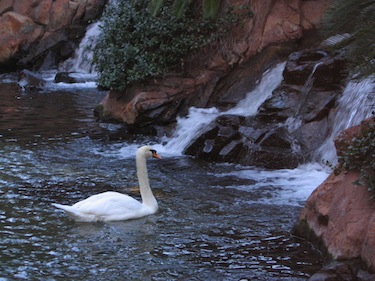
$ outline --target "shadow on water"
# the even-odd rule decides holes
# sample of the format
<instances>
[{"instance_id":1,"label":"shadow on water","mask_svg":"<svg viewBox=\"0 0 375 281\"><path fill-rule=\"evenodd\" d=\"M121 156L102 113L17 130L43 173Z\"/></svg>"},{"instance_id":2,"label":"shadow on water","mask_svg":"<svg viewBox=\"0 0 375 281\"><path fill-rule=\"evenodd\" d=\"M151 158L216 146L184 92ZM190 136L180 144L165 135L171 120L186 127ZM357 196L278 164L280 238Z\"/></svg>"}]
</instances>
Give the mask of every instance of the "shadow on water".
<instances>
[{"instance_id":1,"label":"shadow on water","mask_svg":"<svg viewBox=\"0 0 375 281\"><path fill-rule=\"evenodd\" d=\"M134 158L121 155L121 148L133 143L109 139L104 136L122 129L95 122L92 113L93 107L103 98L103 93L94 90L58 91L51 93L22 93L13 84L4 84L1 91L0 142L1 163L0 180L0 280L107 280L241 280L305 280L321 266L321 257L305 242L291 236L289 232L302 206L265 203L261 200L267 193L254 187L256 180L237 177L231 171L242 171L245 167L209 163L186 157L167 157L163 160L150 161L148 166L151 184L160 206L160 211L153 216L126 222L96 223L76 223L71 221L61 212L51 207L52 202L71 204L96 193L111 190L127 193L139 198L134 189L137 185ZM268 187L271 192L278 187Z\"/></svg>"}]
</instances>

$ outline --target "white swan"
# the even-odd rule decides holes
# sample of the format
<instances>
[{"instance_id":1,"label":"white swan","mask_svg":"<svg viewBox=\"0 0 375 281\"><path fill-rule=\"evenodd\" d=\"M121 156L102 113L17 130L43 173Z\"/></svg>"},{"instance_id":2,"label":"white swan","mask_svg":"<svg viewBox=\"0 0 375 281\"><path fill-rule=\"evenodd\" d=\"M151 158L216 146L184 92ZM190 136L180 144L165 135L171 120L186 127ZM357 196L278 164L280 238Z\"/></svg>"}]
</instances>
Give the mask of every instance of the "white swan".
<instances>
[{"instance_id":1,"label":"white swan","mask_svg":"<svg viewBox=\"0 0 375 281\"><path fill-rule=\"evenodd\" d=\"M78 202L71 206L53 203L52 205L65 211L70 217L76 221L85 222L108 221L116 221L134 219L153 214L158 210L158 204L152 192L150 187L146 162L146 159L152 157L162 159L153 148L149 146L144 146L139 148L136 154L136 163L137 173L142 201L142 203L127 195L116 192L110 191L94 195L84 200Z\"/></svg>"}]
</instances>

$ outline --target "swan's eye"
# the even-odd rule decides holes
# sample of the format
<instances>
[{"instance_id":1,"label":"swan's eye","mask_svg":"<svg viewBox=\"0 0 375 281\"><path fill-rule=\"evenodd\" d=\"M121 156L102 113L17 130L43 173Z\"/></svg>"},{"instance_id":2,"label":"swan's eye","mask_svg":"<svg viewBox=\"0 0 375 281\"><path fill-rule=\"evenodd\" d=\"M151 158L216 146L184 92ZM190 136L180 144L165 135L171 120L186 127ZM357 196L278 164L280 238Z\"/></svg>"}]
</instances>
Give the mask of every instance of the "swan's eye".
<instances>
[{"instance_id":1,"label":"swan's eye","mask_svg":"<svg viewBox=\"0 0 375 281\"><path fill-rule=\"evenodd\" d=\"M152 153L152 157L160 159L162 158L157 154L156 150L150 149L151 153Z\"/></svg>"}]
</instances>

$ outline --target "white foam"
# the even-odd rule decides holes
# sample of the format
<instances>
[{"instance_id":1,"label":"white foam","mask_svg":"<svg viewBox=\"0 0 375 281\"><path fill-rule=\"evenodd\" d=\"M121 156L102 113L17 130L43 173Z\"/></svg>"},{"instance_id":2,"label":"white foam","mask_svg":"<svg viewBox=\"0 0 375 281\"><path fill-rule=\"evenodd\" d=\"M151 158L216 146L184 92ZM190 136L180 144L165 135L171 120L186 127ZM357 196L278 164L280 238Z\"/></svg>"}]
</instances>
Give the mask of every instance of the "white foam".
<instances>
[{"instance_id":1,"label":"white foam","mask_svg":"<svg viewBox=\"0 0 375 281\"><path fill-rule=\"evenodd\" d=\"M298 206L302 205L316 187L317 187L327 178L331 171L326 170L318 164L314 163L312 164L305 164L294 169L264 170L257 168L252 168L231 172L227 174L222 174L221 176L229 175L244 179L250 179L255 181L254 185L240 186L235 186L229 187L245 190L251 192L258 192L263 195L255 202L269 204L277 204Z\"/></svg>"}]
</instances>

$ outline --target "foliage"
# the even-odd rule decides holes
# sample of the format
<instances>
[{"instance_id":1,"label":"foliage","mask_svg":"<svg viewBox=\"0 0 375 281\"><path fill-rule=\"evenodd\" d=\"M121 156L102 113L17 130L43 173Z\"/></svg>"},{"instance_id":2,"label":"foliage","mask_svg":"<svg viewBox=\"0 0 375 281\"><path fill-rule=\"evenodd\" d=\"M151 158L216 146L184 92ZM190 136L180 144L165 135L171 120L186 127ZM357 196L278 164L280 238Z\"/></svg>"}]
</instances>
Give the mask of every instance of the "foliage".
<instances>
[{"instance_id":1,"label":"foliage","mask_svg":"<svg viewBox=\"0 0 375 281\"><path fill-rule=\"evenodd\" d=\"M205 18L209 18L214 19L217 17L220 5L222 1L220 0L174 0L174 2L172 8L172 14L173 14L179 18L180 18L185 15L185 13L188 7L192 4L197 2L201 2L203 14ZM157 15L160 11L161 7L163 6L164 0L152 0L151 3L151 7L153 15Z\"/></svg>"},{"instance_id":2,"label":"foliage","mask_svg":"<svg viewBox=\"0 0 375 281\"><path fill-rule=\"evenodd\" d=\"M344 149L342 149L341 153L338 157L339 167L335 172L339 172L343 169L347 171L355 170L356 171L360 171L360 175L358 179L355 183L357 185L367 185L369 191L375 192L375 123L370 123L365 131L362 136L353 138L352 140L344 143Z\"/></svg>"},{"instance_id":3,"label":"foliage","mask_svg":"<svg viewBox=\"0 0 375 281\"><path fill-rule=\"evenodd\" d=\"M350 61L350 68L354 69L360 76L366 76L375 73L375 5L375 0L333 0L323 20L323 27L322 29L325 35L334 35L340 33L348 33L351 35L334 47L339 48L346 47L348 51L348 57Z\"/></svg>"},{"instance_id":4,"label":"foliage","mask_svg":"<svg viewBox=\"0 0 375 281\"><path fill-rule=\"evenodd\" d=\"M214 21L196 16L192 13L180 18L170 13L170 8L174 5L173 1L165 1L164 5L160 6L160 11L156 16L152 16L150 6L150 0L128 0L126 1L119 1L115 4L109 5L104 13L101 27L102 31L97 45L94 50L94 62L99 75L99 84L107 88L122 90L131 83L138 82L151 77L157 77L163 75L171 68L179 64L181 60L194 51L206 46L227 30L229 25L237 20L229 14L218 21Z\"/></svg>"}]
</instances>

